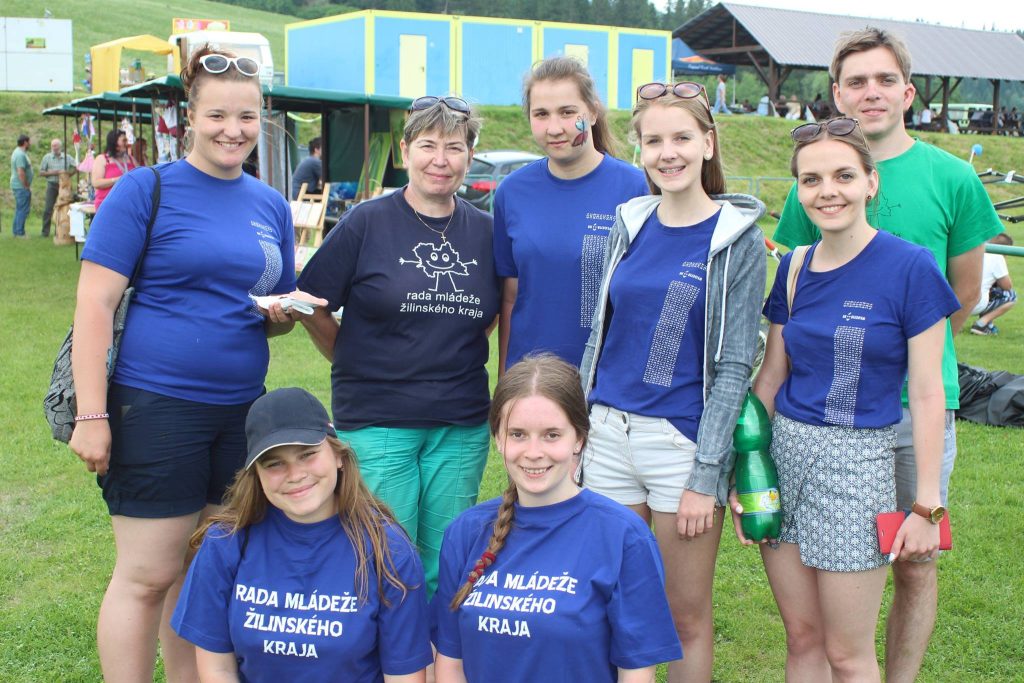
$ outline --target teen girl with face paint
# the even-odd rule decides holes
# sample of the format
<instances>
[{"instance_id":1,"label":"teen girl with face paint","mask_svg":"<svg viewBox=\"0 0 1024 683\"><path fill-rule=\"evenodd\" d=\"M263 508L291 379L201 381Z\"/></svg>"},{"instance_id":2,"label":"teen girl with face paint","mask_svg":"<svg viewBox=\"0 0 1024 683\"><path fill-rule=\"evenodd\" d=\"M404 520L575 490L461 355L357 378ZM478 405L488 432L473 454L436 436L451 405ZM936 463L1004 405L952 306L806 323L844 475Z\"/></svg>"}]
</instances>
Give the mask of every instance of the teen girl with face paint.
<instances>
[{"instance_id":1,"label":"teen girl with face paint","mask_svg":"<svg viewBox=\"0 0 1024 683\"><path fill-rule=\"evenodd\" d=\"M608 233L618 204L648 192L641 172L613 156L618 150L593 79L581 62L569 57L553 57L540 62L524 79L523 102L535 140L547 156L519 169L501 182L494 199L494 252L497 272L503 283L499 336L499 372L532 352L551 352L578 367L589 332Z\"/></svg>"}]
</instances>

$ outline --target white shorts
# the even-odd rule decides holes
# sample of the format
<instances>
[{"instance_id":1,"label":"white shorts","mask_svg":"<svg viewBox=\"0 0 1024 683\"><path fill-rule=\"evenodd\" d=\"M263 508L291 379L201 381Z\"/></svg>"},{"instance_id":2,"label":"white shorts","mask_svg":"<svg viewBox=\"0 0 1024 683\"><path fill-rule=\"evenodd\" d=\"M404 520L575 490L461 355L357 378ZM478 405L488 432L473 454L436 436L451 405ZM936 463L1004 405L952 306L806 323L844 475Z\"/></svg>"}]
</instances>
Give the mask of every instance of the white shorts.
<instances>
[{"instance_id":1,"label":"white shorts","mask_svg":"<svg viewBox=\"0 0 1024 683\"><path fill-rule=\"evenodd\" d=\"M673 514L677 512L679 503L695 461L696 445L666 419L628 413L596 403L590 413L591 427L582 463L584 486L624 505L646 504L653 511Z\"/></svg>"}]
</instances>

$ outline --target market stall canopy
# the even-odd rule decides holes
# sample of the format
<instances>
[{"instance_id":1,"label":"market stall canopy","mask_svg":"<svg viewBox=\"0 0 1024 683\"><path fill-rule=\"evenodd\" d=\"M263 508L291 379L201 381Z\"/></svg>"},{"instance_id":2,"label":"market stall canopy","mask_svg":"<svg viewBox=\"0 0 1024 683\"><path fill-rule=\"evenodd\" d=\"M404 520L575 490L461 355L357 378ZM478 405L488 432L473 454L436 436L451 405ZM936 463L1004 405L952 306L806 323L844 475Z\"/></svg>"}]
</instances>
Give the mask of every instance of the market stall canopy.
<instances>
[{"instance_id":1,"label":"market stall canopy","mask_svg":"<svg viewBox=\"0 0 1024 683\"><path fill-rule=\"evenodd\" d=\"M106 92L76 99L62 105L56 106L43 110L42 114L48 116L77 116L81 114L89 114L106 121L117 121L124 117L135 118L146 123L151 122L151 100L147 98L139 98L127 97L115 92Z\"/></svg>"},{"instance_id":2,"label":"market stall canopy","mask_svg":"<svg viewBox=\"0 0 1024 683\"><path fill-rule=\"evenodd\" d=\"M721 64L698 54L679 38L673 38L672 43L672 67L673 75L715 75L722 74L731 75L735 73L736 66L731 64Z\"/></svg>"},{"instance_id":3,"label":"market stall canopy","mask_svg":"<svg viewBox=\"0 0 1024 683\"><path fill-rule=\"evenodd\" d=\"M145 34L122 38L90 47L92 70L92 90L94 94L117 90L120 84L120 62L122 49L127 49L143 51L159 54L171 54L175 48L165 40Z\"/></svg>"}]
</instances>

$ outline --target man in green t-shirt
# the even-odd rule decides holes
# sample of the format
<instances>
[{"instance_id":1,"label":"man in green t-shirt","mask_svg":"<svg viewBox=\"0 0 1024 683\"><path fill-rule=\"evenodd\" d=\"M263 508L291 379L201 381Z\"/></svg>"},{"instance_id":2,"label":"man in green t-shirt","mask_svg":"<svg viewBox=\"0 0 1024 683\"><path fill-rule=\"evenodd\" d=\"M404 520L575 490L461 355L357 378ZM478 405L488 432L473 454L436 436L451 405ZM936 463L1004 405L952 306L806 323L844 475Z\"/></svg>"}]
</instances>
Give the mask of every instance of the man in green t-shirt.
<instances>
[{"instance_id":1,"label":"man in green t-shirt","mask_svg":"<svg viewBox=\"0 0 1024 683\"><path fill-rule=\"evenodd\" d=\"M33 177L33 171L27 152L30 145L30 137L26 134L21 134L18 139L17 146L11 154L11 175L10 184L15 200L15 211L12 230L15 237L27 237L25 233L25 224L29 214L31 199L31 192L30 188Z\"/></svg>"},{"instance_id":2,"label":"man in green t-shirt","mask_svg":"<svg viewBox=\"0 0 1024 683\"><path fill-rule=\"evenodd\" d=\"M43 214L41 235L46 238L49 234L52 215L59 191L59 184L60 174L64 172L75 174L77 170L72 158L63 152L62 143L59 139L52 139L50 148L50 152L43 156L40 165L40 176L46 177L46 196Z\"/></svg>"},{"instance_id":3,"label":"man in green t-shirt","mask_svg":"<svg viewBox=\"0 0 1024 683\"><path fill-rule=\"evenodd\" d=\"M897 426L896 483L899 508L945 506L956 449L954 410L959 407L959 387L952 331L959 331L979 298L984 242L1003 230L987 193L970 164L908 135L902 117L917 93L910 77L910 55L901 40L890 33L872 27L839 37L830 71L834 79L833 94L839 111L858 120L874 158L880 178L880 193L867 210L870 224L930 250L957 295L962 308L950 318L942 366L947 411L940 485L941 501L916 501L917 474L906 391L904 395L904 420ZM895 683L916 679L934 625L937 602L936 562L919 563L898 561L893 564L894 598L887 626L886 659L886 682ZM798 202L795 184L787 199L774 239L790 248L814 242L820 235Z\"/></svg>"}]
</instances>

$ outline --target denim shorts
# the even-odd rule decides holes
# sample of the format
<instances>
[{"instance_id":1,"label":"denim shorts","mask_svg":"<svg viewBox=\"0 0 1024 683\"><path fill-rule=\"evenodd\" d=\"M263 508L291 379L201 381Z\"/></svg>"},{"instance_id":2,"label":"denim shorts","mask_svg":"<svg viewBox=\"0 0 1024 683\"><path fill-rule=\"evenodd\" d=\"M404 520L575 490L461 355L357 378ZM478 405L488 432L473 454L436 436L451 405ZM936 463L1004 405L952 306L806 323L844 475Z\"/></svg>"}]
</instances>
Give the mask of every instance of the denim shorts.
<instances>
[{"instance_id":1,"label":"denim shorts","mask_svg":"<svg viewBox=\"0 0 1024 683\"><path fill-rule=\"evenodd\" d=\"M895 467L897 504L899 509L910 509L916 498L916 463L914 457L910 411L904 406L902 421L895 425L897 437ZM944 438L940 482L940 498L943 505L947 505L949 482L954 466L957 450L955 423L955 410L946 410L945 415Z\"/></svg>"},{"instance_id":2,"label":"denim shorts","mask_svg":"<svg viewBox=\"0 0 1024 683\"><path fill-rule=\"evenodd\" d=\"M208 504L218 504L246 458L245 418L252 402L227 406L194 402L113 383L108 394L108 408L112 438L110 465L107 474L96 477L110 514L141 518L171 518L199 512Z\"/></svg>"},{"instance_id":3,"label":"denim shorts","mask_svg":"<svg viewBox=\"0 0 1024 683\"><path fill-rule=\"evenodd\" d=\"M596 403L590 413L591 428L586 449L581 462L584 486L623 505L645 504L654 512L677 513L680 500L693 468L696 455L696 445L666 419L628 413Z\"/></svg>"}]
</instances>

